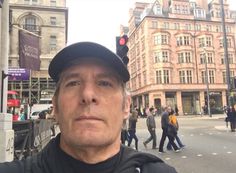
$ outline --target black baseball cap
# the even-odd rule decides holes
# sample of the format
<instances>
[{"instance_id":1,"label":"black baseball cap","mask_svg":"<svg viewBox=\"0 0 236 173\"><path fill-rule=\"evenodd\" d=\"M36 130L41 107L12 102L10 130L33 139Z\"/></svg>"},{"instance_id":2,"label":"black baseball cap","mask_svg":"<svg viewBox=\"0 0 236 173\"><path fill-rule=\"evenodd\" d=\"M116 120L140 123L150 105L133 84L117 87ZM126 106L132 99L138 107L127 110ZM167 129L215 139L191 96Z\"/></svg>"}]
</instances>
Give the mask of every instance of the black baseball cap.
<instances>
[{"instance_id":1,"label":"black baseball cap","mask_svg":"<svg viewBox=\"0 0 236 173\"><path fill-rule=\"evenodd\" d=\"M126 66L120 57L107 48L97 43L91 42L79 42L70 45L64 48L55 55L51 62L50 62L48 71L51 78L56 82L58 82L60 75L64 69L69 67L68 66L72 65L72 62L76 60L77 63L81 58L92 57L97 58L103 61L115 71L116 71L123 81L123 82L127 82L130 78L130 75L128 70Z\"/></svg>"}]
</instances>

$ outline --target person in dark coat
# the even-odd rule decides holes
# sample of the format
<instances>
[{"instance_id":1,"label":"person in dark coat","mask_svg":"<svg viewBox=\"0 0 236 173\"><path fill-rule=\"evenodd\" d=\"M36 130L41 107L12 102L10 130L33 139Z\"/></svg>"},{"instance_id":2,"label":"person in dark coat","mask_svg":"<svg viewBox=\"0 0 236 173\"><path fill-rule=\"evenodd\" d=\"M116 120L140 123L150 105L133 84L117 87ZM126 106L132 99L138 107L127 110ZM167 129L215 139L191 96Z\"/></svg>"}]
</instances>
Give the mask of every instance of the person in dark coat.
<instances>
[{"instance_id":1,"label":"person in dark coat","mask_svg":"<svg viewBox=\"0 0 236 173\"><path fill-rule=\"evenodd\" d=\"M172 107L166 107L165 110L162 115L161 120L162 131L162 135L159 146L159 153L164 153L163 146L164 148L164 143L167 136L168 138L170 143L173 148L174 148L175 152L179 152L180 151L176 144L175 144L174 140L174 136L173 136L169 134L168 133L169 117L169 115L172 109L170 108Z\"/></svg>"},{"instance_id":2,"label":"person in dark coat","mask_svg":"<svg viewBox=\"0 0 236 173\"><path fill-rule=\"evenodd\" d=\"M232 132L235 132L236 126L236 112L234 107L232 106L228 109L227 114L227 118L230 123L230 127Z\"/></svg>"},{"instance_id":3,"label":"person in dark coat","mask_svg":"<svg viewBox=\"0 0 236 173\"><path fill-rule=\"evenodd\" d=\"M138 150L138 138L136 134L136 124L138 120L138 112L134 109L131 114L129 118L129 122L128 135L129 133L128 146L132 145L131 144L133 139L135 140L135 149Z\"/></svg>"},{"instance_id":4,"label":"person in dark coat","mask_svg":"<svg viewBox=\"0 0 236 173\"><path fill-rule=\"evenodd\" d=\"M91 42L79 42L68 46L57 53L50 63L49 68L49 75L56 83L56 89L52 101L53 101L54 115L60 129L60 133L48 143L46 147L38 154L28 158L8 163L0 163L0 172L5 173L95 173L135 173L142 170L142 173L157 173L161 172L170 173L176 173L176 170L154 155L137 151L121 144L120 137L123 120L128 118L130 110L131 98L126 88L126 82L129 81L130 75L126 66L120 57L105 47L99 44Z\"/></svg>"}]
</instances>

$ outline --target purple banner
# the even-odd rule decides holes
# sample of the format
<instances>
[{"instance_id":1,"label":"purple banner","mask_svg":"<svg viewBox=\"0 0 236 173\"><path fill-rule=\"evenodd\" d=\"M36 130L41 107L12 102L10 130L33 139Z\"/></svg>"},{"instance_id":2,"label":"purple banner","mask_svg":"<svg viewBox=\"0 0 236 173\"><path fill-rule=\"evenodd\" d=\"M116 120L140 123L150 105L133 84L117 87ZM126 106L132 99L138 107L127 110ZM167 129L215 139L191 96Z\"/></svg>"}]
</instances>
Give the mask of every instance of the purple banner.
<instances>
[{"instance_id":1,"label":"purple banner","mask_svg":"<svg viewBox=\"0 0 236 173\"><path fill-rule=\"evenodd\" d=\"M40 65L39 46L39 38L31 34L26 33L20 30L19 33L19 60L20 68L25 68L37 71L41 70L40 69Z\"/></svg>"},{"instance_id":2,"label":"purple banner","mask_svg":"<svg viewBox=\"0 0 236 173\"><path fill-rule=\"evenodd\" d=\"M3 5L4 0L0 0L0 8L2 8L2 3Z\"/></svg>"},{"instance_id":3,"label":"purple banner","mask_svg":"<svg viewBox=\"0 0 236 173\"><path fill-rule=\"evenodd\" d=\"M13 80L29 80L30 74L30 70L26 69L19 68L15 68L13 69L8 69L8 74L11 76L8 76L8 80L12 81Z\"/></svg>"}]
</instances>

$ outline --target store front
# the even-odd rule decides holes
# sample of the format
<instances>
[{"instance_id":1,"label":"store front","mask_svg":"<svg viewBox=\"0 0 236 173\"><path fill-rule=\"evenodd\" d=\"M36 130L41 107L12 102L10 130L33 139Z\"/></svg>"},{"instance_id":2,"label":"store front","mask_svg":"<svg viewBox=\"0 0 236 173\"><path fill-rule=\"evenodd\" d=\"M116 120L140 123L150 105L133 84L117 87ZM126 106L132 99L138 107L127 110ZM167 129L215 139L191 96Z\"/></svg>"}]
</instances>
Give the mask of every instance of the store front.
<instances>
[{"instance_id":1,"label":"store front","mask_svg":"<svg viewBox=\"0 0 236 173\"><path fill-rule=\"evenodd\" d=\"M199 114L201 111L199 96L199 92L182 92L181 95L182 101L182 105L183 113L184 115L193 114Z\"/></svg>"},{"instance_id":2,"label":"store front","mask_svg":"<svg viewBox=\"0 0 236 173\"><path fill-rule=\"evenodd\" d=\"M209 99L210 109L212 114L219 114L223 113L223 109L221 108L223 108L222 97L222 92L218 92L219 91L215 92L210 92L209 95ZM204 93L205 101L205 105L208 105L207 92Z\"/></svg>"}]
</instances>

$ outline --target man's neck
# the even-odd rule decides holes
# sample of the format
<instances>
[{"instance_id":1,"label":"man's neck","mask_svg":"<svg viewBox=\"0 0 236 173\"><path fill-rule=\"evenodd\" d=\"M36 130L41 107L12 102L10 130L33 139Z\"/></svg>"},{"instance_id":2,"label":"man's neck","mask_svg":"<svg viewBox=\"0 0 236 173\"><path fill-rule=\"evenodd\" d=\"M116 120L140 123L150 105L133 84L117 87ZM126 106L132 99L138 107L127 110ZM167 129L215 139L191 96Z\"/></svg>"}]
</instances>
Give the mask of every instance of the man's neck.
<instances>
[{"instance_id":1,"label":"man's neck","mask_svg":"<svg viewBox=\"0 0 236 173\"><path fill-rule=\"evenodd\" d=\"M112 157L117 154L120 150L120 143L119 141L114 144L102 147L71 147L61 140L60 143L60 148L66 153L75 159L82 161L86 163L93 164L101 162L106 160Z\"/></svg>"}]
</instances>

